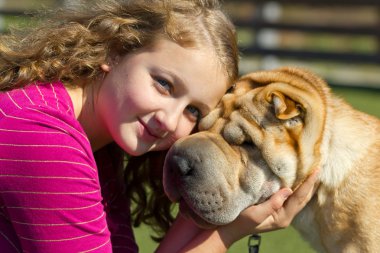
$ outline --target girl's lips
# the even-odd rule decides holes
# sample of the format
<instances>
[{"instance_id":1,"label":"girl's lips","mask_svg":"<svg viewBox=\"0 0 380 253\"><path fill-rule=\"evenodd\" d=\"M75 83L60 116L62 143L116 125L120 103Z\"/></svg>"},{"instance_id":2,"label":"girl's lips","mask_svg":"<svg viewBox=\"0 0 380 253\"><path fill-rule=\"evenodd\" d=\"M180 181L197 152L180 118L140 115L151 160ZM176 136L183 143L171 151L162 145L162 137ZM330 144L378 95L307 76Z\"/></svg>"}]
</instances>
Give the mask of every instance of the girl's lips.
<instances>
[{"instance_id":1,"label":"girl's lips","mask_svg":"<svg viewBox=\"0 0 380 253\"><path fill-rule=\"evenodd\" d=\"M140 130L140 134L143 139L147 141L154 141L161 138L157 135L153 133L145 123L140 119L138 119L139 122L141 126Z\"/></svg>"}]
</instances>

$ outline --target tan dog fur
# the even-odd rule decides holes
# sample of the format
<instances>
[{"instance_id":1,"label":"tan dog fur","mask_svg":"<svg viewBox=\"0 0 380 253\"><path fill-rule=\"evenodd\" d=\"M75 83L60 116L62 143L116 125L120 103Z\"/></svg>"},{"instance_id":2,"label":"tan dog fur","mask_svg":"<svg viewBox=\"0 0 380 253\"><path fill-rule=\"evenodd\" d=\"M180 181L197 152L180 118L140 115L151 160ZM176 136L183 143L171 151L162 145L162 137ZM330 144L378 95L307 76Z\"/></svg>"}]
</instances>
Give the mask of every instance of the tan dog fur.
<instances>
[{"instance_id":1,"label":"tan dog fur","mask_svg":"<svg viewBox=\"0 0 380 253\"><path fill-rule=\"evenodd\" d=\"M284 68L275 70L250 73L242 77L231 92L225 95L216 109L203 119L200 124L200 132L180 140L171 148L167 156L164 173L164 184L166 192L172 200L181 202L181 211L185 212L200 224L209 223L219 225L231 222L246 207L263 201L280 188L286 186L296 188L315 168L320 168L320 185L314 197L295 219L293 224L318 252L339 252L372 253L380 251L380 121L376 118L355 110L342 100L333 95L325 82L311 72L297 68Z\"/></svg>"}]
</instances>

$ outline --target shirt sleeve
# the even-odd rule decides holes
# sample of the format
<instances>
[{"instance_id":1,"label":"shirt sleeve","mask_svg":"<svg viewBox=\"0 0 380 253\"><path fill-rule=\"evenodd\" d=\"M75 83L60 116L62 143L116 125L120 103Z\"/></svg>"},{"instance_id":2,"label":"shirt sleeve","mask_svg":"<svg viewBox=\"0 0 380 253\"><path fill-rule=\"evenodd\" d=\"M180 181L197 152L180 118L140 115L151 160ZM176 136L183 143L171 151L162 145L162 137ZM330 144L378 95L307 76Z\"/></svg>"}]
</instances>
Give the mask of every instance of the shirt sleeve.
<instances>
[{"instance_id":1,"label":"shirt sleeve","mask_svg":"<svg viewBox=\"0 0 380 253\"><path fill-rule=\"evenodd\" d=\"M110 236L103 204L97 170L92 154L88 148L88 139L62 115L48 115L39 109L29 110L25 109L14 115L8 115L0 121L0 181L0 191L2 204L1 215L13 226L13 231L2 231L3 234L14 233L19 240L13 244L20 246L23 252L61 253L66 252L112 252Z\"/></svg>"}]
</instances>

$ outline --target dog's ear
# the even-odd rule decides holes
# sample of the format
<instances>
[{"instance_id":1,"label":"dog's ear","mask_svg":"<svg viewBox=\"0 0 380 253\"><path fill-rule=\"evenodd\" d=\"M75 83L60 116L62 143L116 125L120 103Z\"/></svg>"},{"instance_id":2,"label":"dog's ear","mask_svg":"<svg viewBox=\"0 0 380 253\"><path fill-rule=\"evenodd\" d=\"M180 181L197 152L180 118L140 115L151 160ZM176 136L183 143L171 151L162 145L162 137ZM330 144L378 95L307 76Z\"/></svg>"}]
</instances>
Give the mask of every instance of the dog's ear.
<instances>
[{"instance_id":1,"label":"dog's ear","mask_svg":"<svg viewBox=\"0 0 380 253\"><path fill-rule=\"evenodd\" d=\"M301 106L295 102L295 101L288 97L284 94L278 91L272 91L274 92L269 92L267 95L266 100L273 105L275 114L278 119L285 120L293 118L300 115L301 113Z\"/></svg>"}]
</instances>

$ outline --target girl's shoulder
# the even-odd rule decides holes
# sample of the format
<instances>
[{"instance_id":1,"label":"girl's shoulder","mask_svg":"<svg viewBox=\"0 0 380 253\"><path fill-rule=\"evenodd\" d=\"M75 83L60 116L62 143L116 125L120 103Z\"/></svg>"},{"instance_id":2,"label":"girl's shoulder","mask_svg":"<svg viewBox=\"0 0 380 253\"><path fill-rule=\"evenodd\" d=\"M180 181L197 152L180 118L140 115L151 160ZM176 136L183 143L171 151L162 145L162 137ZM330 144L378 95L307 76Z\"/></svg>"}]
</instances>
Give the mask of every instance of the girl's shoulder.
<instances>
[{"instance_id":1,"label":"girl's shoulder","mask_svg":"<svg viewBox=\"0 0 380 253\"><path fill-rule=\"evenodd\" d=\"M51 112L57 112L71 116L75 118L73 111L73 106L70 97L67 92L62 82L56 81L58 82L43 83L37 82L31 83L23 87L11 90L11 91L0 92L0 117L4 117L4 115L11 114L20 110L27 108L33 108L40 109L42 108Z\"/></svg>"},{"instance_id":2,"label":"girl's shoulder","mask_svg":"<svg viewBox=\"0 0 380 253\"><path fill-rule=\"evenodd\" d=\"M46 147L48 151L53 147L57 147L64 148L68 150L78 150L83 153L88 157L92 156L91 147L88 138L80 124L75 117L71 100L65 88L61 82L55 83L35 83L22 88L0 93L0 146L9 145L13 144L13 147L29 147L29 150L39 147Z\"/></svg>"},{"instance_id":3,"label":"girl's shoulder","mask_svg":"<svg viewBox=\"0 0 380 253\"><path fill-rule=\"evenodd\" d=\"M5 126L11 124L12 128L14 129L26 127L30 130L47 130L47 128L54 129L64 133L72 132L81 135L86 139L87 138L81 126L75 116L71 99L64 86L61 82L43 83L39 83L35 82L21 88L15 89L10 91L0 92L0 129Z\"/></svg>"}]
</instances>

